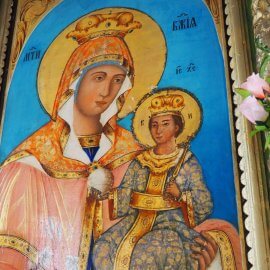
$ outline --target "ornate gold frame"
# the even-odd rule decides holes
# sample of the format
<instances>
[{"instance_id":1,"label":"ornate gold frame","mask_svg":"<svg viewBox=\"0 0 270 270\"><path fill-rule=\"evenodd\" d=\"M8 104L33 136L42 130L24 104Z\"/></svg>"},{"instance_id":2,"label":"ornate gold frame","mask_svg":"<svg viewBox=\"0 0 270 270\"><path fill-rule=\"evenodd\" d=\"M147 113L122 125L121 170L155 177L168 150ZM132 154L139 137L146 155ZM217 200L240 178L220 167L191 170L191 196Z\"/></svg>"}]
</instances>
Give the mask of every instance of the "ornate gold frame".
<instances>
[{"instance_id":1,"label":"ornate gold frame","mask_svg":"<svg viewBox=\"0 0 270 270\"><path fill-rule=\"evenodd\" d=\"M4 70L5 61L7 48L8 39L10 22L13 3L13 1L6 0L2 0L0 4L0 86L1 94L3 94L1 89L2 81L2 77Z\"/></svg>"},{"instance_id":2,"label":"ornate gold frame","mask_svg":"<svg viewBox=\"0 0 270 270\"><path fill-rule=\"evenodd\" d=\"M245 236L246 243L248 248L247 252L248 262L253 266L249 266L249 269L270 269L269 258L269 223L269 203L267 193L265 171L263 163L263 152L260 139L259 137L250 138L249 134L251 130L251 126L245 118L241 115L237 108L233 110L235 118L234 125L236 132L236 142L235 147L239 160L238 164L240 171L241 190L243 205L243 214L244 227L246 231ZM246 17L246 1L242 0L233 1L225 0L225 9L227 30L229 51L228 52L230 59L229 65L230 69L230 77L233 82L232 84L228 82L231 89L240 85L252 71L251 52L248 40L248 33ZM234 105L239 105L242 99L233 92L232 97Z\"/></svg>"},{"instance_id":3,"label":"ornate gold frame","mask_svg":"<svg viewBox=\"0 0 270 270\"><path fill-rule=\"evenodd\" d=\"M237 106L241 101L241 97L237 96L231 89L240 85L252 71L251 56L251 52L248 39L248 33L246 17L246 6L247 4L245 0L205 0L209 7L215 19L221 42L223 49L227 75L228 103L230 110L231 132L233 143L234 161L235 173L236 179L240 179L239 183L235 183L238 196L239 221L242 240L243 252L247 254L247 260L243 260L244 268L265 270L270 269L270 245L269 224L270 217L269 202L267 192L265 171L263 159L263 152L259 136L251 138L249 134L251 130L251 126L238 111ZM3 72L12 69L11 65L5 67L5 58L8 57L7 52L8 40L11 40L9 28L12 19L11 15L13 10L14 11L18 1L6 0L1 0L0 7L0 94L5 103L6 94L3 83ZM14 50L16 39L15 32L11 48ZM55 0L55 5L61 1ZM18 13L15 19L18 23ZM4 81L8 83L8 77ZM4 116L4 108L1 115Z\"/></svg>"}]
</instances>

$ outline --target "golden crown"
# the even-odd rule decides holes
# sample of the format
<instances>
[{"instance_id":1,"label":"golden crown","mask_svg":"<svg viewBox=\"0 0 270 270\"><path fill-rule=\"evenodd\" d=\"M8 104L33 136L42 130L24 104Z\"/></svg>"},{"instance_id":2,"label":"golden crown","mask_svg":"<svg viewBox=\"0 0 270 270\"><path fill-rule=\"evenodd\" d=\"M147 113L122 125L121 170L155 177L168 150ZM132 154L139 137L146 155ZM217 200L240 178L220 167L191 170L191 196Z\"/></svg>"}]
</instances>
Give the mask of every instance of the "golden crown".
<instances>
[{"instance_id":1,"label":"golden crown","mask_svg":"<svg viewBox=\"0 0 270 270\"><path fill-rule=\"evenodd\" d=\"M173 95L164 95L158 96L152 99L151 104L149 108L150 111L152 116L154 115L161 114L170 114L181 115L181 111L184 107L185 106L183 97L184 96L175 94Z\"/></svg>"},{"instance_id":2,"label":"golden crown","mask_svg":"<svg viewBox=\"0 0 270 270\"><path fill-rule=\"evenodd\" d=\"M88 40L91 39L102 36L118 36L123 38L125 35L131 32L135 29L140 29L143 25L139 22L134 20L134 15L130 12L116 12L118 13L100 14L96 14L88 16L80 20L76 25L75 30L74 30L67 34L67 38L71 38L75 40L80 44L82 44Z\"/></svg>"}]
</instances>

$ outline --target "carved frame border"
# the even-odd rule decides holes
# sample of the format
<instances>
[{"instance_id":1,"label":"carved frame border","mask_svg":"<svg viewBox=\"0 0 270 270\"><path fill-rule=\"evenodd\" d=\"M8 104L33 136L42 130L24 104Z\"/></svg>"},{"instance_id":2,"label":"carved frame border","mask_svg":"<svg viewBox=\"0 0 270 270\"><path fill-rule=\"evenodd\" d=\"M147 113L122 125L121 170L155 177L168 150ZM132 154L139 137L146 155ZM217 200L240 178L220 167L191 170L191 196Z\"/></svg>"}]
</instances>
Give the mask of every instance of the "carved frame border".
<instances>
[{"instance_id":1,"label":"carved frame border","mask_svg":"<svg viewBox=\"0 0 270 270\"><path fill-rule=\"evenodd\" d=\"M224 26L224 35L227 34L226 40L227 50L224 54L227 75L228 101L231 113L231 124L233 143L233 149L238 161L235 165L235 171L241 183L236 187L238 195L238 209L243 209L243 213L239 213L239 218L243 223L243 227L245 231L241 233L244 239L242 239L248 248L247 252L248 266L243 262L244 268L265 270L270 269L270 263L269 259L270 251L270 242L268 222L270 218L269 203L265 187L266 180L261 143L259 136L250 139L249 133L251 130L251 126L238 111L237 105L241 103L241 98L233 93L232 89L240 85L252 71L251 55L248 38L246 15L246 0L212 0L220 5L222 3L226 26ZM16 8L13 0L2 0L0 4L0 90L1 100L5 99L5 90L1 88L2 84L4 71L8 68L5 63L7 52L8 41L10 34L9 28L12 17L11 16L12 12ZM245 253L246 247L242 247ZM4 112L1 107L1 114Z\"/></svg>"},{"instance_id":2,"label":"carved frame border","mask_svg":"<svg viewBox=\"0 0 270 270\"><path fill-rule=\"evenodd\" d=\"M14 4L12 0L2 0L0 3L0 89L1 97L3 94L2 86L3 76L4 70L8 68L6 67L5 66L5 62L7 54L9 34L10 34L9 27L10 29L11 16L14 6Z\"/></svg>"},{"instance_id":3,"label":"carved frame border","mask_svg":"<svg viewBox=\"0 0 270 270\"><path fill-rule=\"evenodd\" d=\"M270 217L269 212L269 203L267 195L265 169L264 167L263 154L260 137L256 136L252 138L249 135L252 128L251 124L241 115L237 107L242 101L242 98L232 92L234 120L234 126L236 130L237 150L239 161L240 176L242 201L244 217L243 216L244 227L246 231L245 236L245 240L248 248L247 255L249 264L248 269L256 269L265 270L270 269L269 257L270 253L268 221ZM232 89L239 86L252 72L252 62L250 44L248 40L248 33L246 15L247 4L245 0L224 0L225 8L224 10L226 18L228 51L229 57L228 70L230 70L230 77L231 81L227 88Z\"/></svg>"}]
</instances>

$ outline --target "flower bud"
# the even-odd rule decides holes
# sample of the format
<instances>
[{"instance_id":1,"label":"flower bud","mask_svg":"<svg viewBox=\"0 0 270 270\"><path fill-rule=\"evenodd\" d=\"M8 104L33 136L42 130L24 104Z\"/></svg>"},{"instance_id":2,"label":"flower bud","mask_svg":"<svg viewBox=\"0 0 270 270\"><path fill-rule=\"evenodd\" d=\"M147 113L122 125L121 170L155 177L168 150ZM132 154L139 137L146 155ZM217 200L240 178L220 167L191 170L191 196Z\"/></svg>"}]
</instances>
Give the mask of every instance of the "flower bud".
<instances>
[{"instance_id":1,"label":"flower bud","mask_svg":"<svg viewBox=\"0 0 270 270\"><path fill-rule=\"evenodd\" d=\"M258 98L264 99L265 95L264 91L269 92L270 92L270 87L269 85L264 79L260 78L259 74L257 74L253 73L252 75L248 77L246 82L244 82L241 86L241 88L248 90L251 94Z\"/></svg>"},{"instance_id":2,"label":"flower bud","mask_svg":"<svg viewBox=\"0 0 270 270\"><path fill-rule=\"evenodd\" d=\"M240 112L251 122L255 125L256 121L262 121L262 122L266 121L267 117L268 117L269 113L265 111L264 107L260 104L254 96L248 96L239 107Z\"/></svg>"}]
</instances>

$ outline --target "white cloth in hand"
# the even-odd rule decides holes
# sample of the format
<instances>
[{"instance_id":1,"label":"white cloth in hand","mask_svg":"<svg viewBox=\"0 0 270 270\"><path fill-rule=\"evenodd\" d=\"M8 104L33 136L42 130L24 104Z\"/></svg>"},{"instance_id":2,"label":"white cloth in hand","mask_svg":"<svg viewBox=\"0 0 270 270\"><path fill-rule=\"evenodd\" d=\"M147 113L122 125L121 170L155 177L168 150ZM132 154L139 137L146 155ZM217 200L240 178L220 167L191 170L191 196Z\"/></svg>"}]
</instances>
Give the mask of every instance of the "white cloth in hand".
<instances>
[{"instance_id":1,"label":"white cloth in hand","mask_svg":"<svg viewBox=\"0 0 270 270\"><path fill-rule=\"evenodd\" d=\"M92 171L89 176L88 179L88 187L90 191L92 187L93 188L99 191L101 196L109 192L112 186L113 180L113 176L110 170L100 167L96 168L98 169Z\"/></svg>"}]
</instances>

